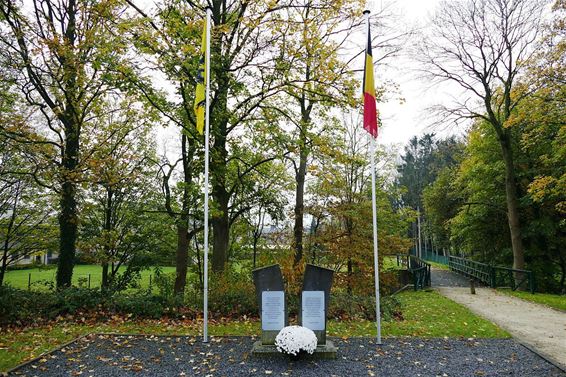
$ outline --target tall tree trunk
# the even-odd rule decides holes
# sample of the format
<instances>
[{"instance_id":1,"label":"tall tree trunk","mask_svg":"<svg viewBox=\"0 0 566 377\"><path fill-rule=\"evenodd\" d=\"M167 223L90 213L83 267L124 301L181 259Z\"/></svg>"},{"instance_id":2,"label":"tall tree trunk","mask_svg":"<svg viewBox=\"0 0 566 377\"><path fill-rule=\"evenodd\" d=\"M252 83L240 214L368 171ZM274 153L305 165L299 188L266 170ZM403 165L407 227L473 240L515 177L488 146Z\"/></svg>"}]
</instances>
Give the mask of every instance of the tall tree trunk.
<instances>
[{"instance_id":1,"label":"tall tree trunk","mask_svg":"<svg viewBox=\"0 0 566 377\"><path fill-rule=\"evenodd\" d=\"M3 284L3 282L5 274L7 267L9 247L8 237L7 236L3 246L3 252L0 270L0 288Z\"/></svg>"},{"instance_id":2,"label":"tall tree trunk","mask_svg":"<svg viewBox=\"0 0 566 377\"><path fill-rule=\"evenodd\" d=\"M113 198L113 191L111 187L106 187L106 199L104 215L104 230L109 234L113 227L112 220ZM108 273L108 260L112 258L112 250L109 244L104 244L104 255L105 259L102 264L102 281L101 285L103 289L108 288L110 281Z\"/></svg>"},{"instance_id":3,"label":"tall tree trunk","mask_svg":"<svg viewBox=\"0 0 566 377\"><path fill-rule=\"evenodd\" d=\"M62 184L60 204L61 210L59 217L60 239L58 265L56 277L56 284L58 289L71 286L72 277L75 260L78 222L76 193L77 168L79 162L80 136L81 125L77 100L79 96L79 90L77 80L79 73L80 66L74 53L76 38L76 21L77 9L75 0L69 0L67 5L68 23L65 32L65 38L72 53L61 56L61 65L65 73L64 87L65 97L65 110L60 119L64 126L65 132L65 146L62 158Z\"/></svg>"},{"instance_id":4,"label":"tall tree trunk","mask_svg":"<svg viewBox=\"0 0 566 377\"><path fill-rule=\"evenodd\" d=\"M229 113L228 108L228 91L230 87L230 80L229 71L230 63L222 52L220 41L213 39L211 43L211 51L219 60L219 64L212 67L217 80L218 89L215 94L216 98L212 100L215 104L211 111L211 132L214 137L214 141L211 152L210 171L212 175L212 196L216 206L217 213L211 220L213 231L212 266L212 270L217 273L223 273L225 266L229 245L230 223L228 207L231 195L227 181L228 171L228 157L227 144ZM223 2L215 1L213 5L213 16L215 24L220 24L221 13L220 4Z\"/></svg>"},{"instance_id":5,"label":"tall tree trunk","mask_svg":"<svg viewBox=\"0 0 566 377\"><path fill-rule=\"evenodd\" d=\"M109 273L108 275L109 270L109 266L108 262L104 262L102 265L102 279L101 286L103 290L107 288L109 284Z\"/></svg>"},{"instance_id":6,"label":"tall tree trunk","mask_svg":"<svg viewBox=\"0 0 566 377\"><path fill-rule=\"evenodd\" d=\"M258 237L254 235L253 246L253 269L257 268L256 267L257 251ZM1 282L0 284L1 286Z\"/></svg>"},{"instance_id":7,"label":"tall tree trunk","mask_svg":"<svg viewBox=\"0 0 566 377\"><path fill-rule=\"evenodd\" d=\"M181 224L177 224L177 241L178 239L176 254L176 275L174 287L174 291L175 295L183 295L185 291L188 260L188 252L189 244L188 231L188 227L186 221L181 221Z\"/></svg>"},{"instance_id":8,"label":"tall tree trunk","mask_svg":"<svg viewBox=\"0 0 566 377\"><path fill-rule=\"evenodd\" d=\"M560 254L560 266L561 270L560 289L560 293L566 293L566 285L565 287L566 279L566 259L562 256L564 255Z\"/></svg>"},{"instance_id":9,"label":"tall tree trunk","mask_svg":"<svg viewBox=\"0 0 566 377\"><path fill-rule=\"evenodd\" d=\"M226 117L227 111L227 93L224 91L218 94L219 99L214 111L218 111L219 116L214 120L217 126L214 133L214 141L211 153L212 195L216 204L218 212L211 220L213 231L212 270L217 273L221 273L224 271L229 245L230 224L228 208L231 194L227 188L227 181L228 157L227 145L228 121ZM225 86L227 91L229 79L225 71L218 78L218 83L219 87Z\"/></svg>"},{"instance_id":10,"label":"tall tree trunk","mask_svg":"<svg viewBox=\"0 0 566 377\"><path fill-rule=\"evenodd\" d=\"M229 195L223 187L217 187L214 191L218 207L220 213L212 219L213 231L213 242L212 265L212 270L217 273L223 273L227 259L227 255L229 244L229 213L228 211Z\"/></svg>"},{"instance_id":11,"label":"tall tree trunk","mask_svg":"<svg viewBox=\"0 0 566 377\"><path fill-rule=\"evenodd\" d=\"M63 187L61 195L61 212L59 216L60 240L58 264L56 278L57 288L61 288L70 287L72 276L75 260L75 247L77 238L78 218L77 214L76 189L76 185L70 180L63 182ZM76 165L68 171L74 171ZM77 148L74 150L78 150L78 142L76 142Z\"/></svg>"},{"instance_id":12,"label":"tall tree trunk","mask_svg":"<svg viewBox=\"0 0 566 377\"><path fill-rule=\"evenodd\" d=\"M2 263L0 271L0 286L3 286L3 281L5 274L7 268L8 256L10 248L10 241L13 227L16 220L18 203L20 194L20 183L18 183L14 197L14 204L13 204L9 222L6 231L3 247L3 252Z\"/></svg>"},{"instance_id":13,"label":"tall tree trunk","mask_svg":"<svg viewBox=\"0 0 566 377\"><path fill-rule=\"evenodd\" d=\"M524 269L524 251L521 233L516 181L511 142L511 136L509 131L506 129L500 137L500 142L505 168L505 185L508 221L510 231L513 254L513 268L518 269Z\"/></svg>"},{"instance_id":14,"label":"tall tree trunk","mask_svg":"<svg viewBox=\"0 0 566 377\"><path fill-rule=\"evenodd\" d=\"M347 292L350 296L352 293L352 285L353 267L353 263L351 258L349 256L347 263L347 274L348 278L347 283Z\"/></svg>"},{"instance_id":15,"label":"tall tree trunk","mask_svg":"<svg viewBox=\"0 0 566 377\"><path fill-rule=\"evenodd\" d=\"M199 279L200 289L202 291L204 290L203 279L203 271L201 259L200 250L198 243L197 237L195 237L195 248L197 260L197 270ZM196 224L194 224L194 227L196 227Z\"/></svg>"},{"instance_id":16,"label":"tall tree trunk","mask_svg":"<svg viewBox=\"0 0 566 377\"><path fill-rule=\"evenodd\" d=\"M294 212L295 219L294 220L294 265L298 265L303 257L303 236L304 226L303 222L304 212L304 190L306 173L308 152L306 145L306 137L305 132L301 132L300 147L299 166L295 173L296 187L296 192Z\"/></svg>"},{"instance_id":17,"label":"tall tree trunk","mask_svg":"<svg viewBox=\"0 0 566 377\"><path fill-rule=\"evenodd\" d=\"M2 259L2 264L0 270L0 287L3 286L3 282L7 265L7 256L5 253Z\"/></svg>"},{"instance_id":18,"label":"tall tree trunk","mask_svg":"<svg viewBox=\"0 0 566 377\"><path fill-rule=\"evenodd\" d=\"M177 220L177 237L176 264L176 276L174 286L174 294L183 296L185 291L187 270L188 266L188 253L190 237L189 238L188 230L190 203L190 195L189 188L192 183L192 170L191 159L194 154L195 147L193 139L188 137L183 130L181 133L181 147L183 170L183 176L184 180L182 200L182 211Z\"/></svg>"}]
</instances>

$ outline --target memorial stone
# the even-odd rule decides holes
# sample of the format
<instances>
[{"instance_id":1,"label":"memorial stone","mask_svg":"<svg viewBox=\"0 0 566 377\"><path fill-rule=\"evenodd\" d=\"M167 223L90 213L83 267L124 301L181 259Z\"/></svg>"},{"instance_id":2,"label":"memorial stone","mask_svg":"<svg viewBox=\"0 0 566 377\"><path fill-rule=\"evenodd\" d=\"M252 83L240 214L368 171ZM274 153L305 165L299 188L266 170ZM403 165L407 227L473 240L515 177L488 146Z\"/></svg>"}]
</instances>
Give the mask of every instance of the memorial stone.
<instances>
[{"instance_id":1,"label":"memorial stone","mask_svg":"<svg viewBox=\"0 0 566 377\"><path fill-rule=\"evenodd\" d=\"M273 265L254 270L252 273L256 292L256 296L260 312L262 332L261 341L261 345L274 345L276 336L282 328L288 325L288 319L283 280L281 271L279 265Z\"/></svg>"},{"instance_id":2,"label":"memorial stone","mask_svg":"<svg viewBox=\"0 0 566 377\"><path fill-rule=\"evenodd\" d=\"M301 325L310 329L316 334L319 346L326 344L326 320L334 271L329 269L313 265L307 264L304 276L303 285L303 291L301 297L301 308L300 313Z\"/></svg>"}]
</instances>

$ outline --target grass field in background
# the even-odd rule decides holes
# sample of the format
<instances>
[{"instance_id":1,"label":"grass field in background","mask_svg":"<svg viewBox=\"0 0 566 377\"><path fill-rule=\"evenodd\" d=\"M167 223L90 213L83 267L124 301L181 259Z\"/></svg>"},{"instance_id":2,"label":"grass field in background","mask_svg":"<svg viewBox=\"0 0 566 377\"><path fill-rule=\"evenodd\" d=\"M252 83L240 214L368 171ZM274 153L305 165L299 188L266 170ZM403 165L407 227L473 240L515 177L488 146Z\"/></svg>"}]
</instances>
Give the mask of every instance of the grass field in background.
<instances>
[{"instance_id":1,"label":"grass field in background","mask_svg":"<svg viewBox=\"0 0 566 377\"><path fill-rule=\"evenodd\" d=\"M56 265L46 267L7 271L5 278L6 283L16 288L27 289L28 285L28 279L31 273L32 290L36 290L47 289L41 281L49 281L55 283ZM72 282L73 286L79 286L79 279L86 279L85 286L88 286L88 278L90 273L91 284L91 288L100 287L102 274L102 267L98 265L75 265L73 272ZM139 283L141 288L149 288L150 275L155 276L155 270L153 267L141 272L141 277ZM163 273L175 273L175 267L160 267ZM126 267L121 267L119 271L124 271Z\"/></svg>"},{"instance_id":2,"label":"grass field in background","mask_svg":"<svg viewBox=\"0 0 566 377\"><path fill-rule=\"evenodd\" d=\"M127 334L180 335L200 335L202 328L202 321L180 321L172 322L161 320L137 320L132 318L114 317L107 321L96 323L56 322L38 327L6 329L0 333L0 371L4 371L82 335L93 333L109 332ZM509 334L492 323L477 316L462 306L432 291L407 291L397 295L402 304L403 320L384 321L382 325L382 333L384 337L396 337L409 336L429 338L436 337L471 338L508 338ZM224 336L228 335L247 336L260 335L260 322L256 319L244 318L219 323L214 321L210 321L209 332L212 336ZM375 321L338 321L330 319L328 323L328 336L346 337L363 336L375 336L376 330Z\"/></svg>"},{"instance_id":3,"label":"grass field in background","mask_svg":"<svg viewBox=\"0 0 566 377\"><path fill-rule=\"evenodd\" d=\"M398 266L397 264L397 260L396 256L384 256L382 260L383 266L379 269L382 270L396 270L403 269L406 268L402 265Z\"/></svg>"},{"instance_id":4,"label":"grass field in background","mask_svg":"<svg viewBox=\"0 0 566 377\"><path fill-rule=\"evenodd\" d=\"M499 292L525 300L536 303L545 305L559 310L566 311L566 295L549 294L543 293L539 293L531 294L530 292L520 291L513 291L510 289L498 289L498 293Z\"/></svg>"}]
</instances>

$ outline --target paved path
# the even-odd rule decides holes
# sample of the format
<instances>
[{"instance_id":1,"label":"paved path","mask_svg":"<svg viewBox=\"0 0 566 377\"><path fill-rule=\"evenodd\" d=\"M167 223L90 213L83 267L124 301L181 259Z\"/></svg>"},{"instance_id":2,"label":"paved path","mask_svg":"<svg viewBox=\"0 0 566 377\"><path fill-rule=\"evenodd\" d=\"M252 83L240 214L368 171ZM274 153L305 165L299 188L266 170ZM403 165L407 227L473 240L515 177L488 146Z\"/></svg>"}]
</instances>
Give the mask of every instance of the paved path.
<instances>
[{"instance_id":1,"label":"paved path","mask_svg":"<svg viewBox=\"0 0 566 377\"><path fill-rule=\"evenodd\" d=\"M431 281L432 287L469 287L470 283L469 279L463 276L448 270L432 269L431 274Z\"/></svg>"},{"instance_id":2,"label":"paved path","mask_svg":"<svg viewBox=\"0 0 566 377\"><path fill-rule=\"evenodd\" d=\"M471 295L469 287L465 288L461 286L437 286L438 291L445 296L467 307L475 313L495 323L509 332L512 336L541 354L559 364L566 370L566 313L500 293L490 288L476 288L477 295ZM433 288L435 279L439 281L442 275L444 283L448 281L447 275L452 274L457 276L453 277L454 281L458 281L458 274L448 271L432 270L432 276Z\"/></svg>"}]
</instances>

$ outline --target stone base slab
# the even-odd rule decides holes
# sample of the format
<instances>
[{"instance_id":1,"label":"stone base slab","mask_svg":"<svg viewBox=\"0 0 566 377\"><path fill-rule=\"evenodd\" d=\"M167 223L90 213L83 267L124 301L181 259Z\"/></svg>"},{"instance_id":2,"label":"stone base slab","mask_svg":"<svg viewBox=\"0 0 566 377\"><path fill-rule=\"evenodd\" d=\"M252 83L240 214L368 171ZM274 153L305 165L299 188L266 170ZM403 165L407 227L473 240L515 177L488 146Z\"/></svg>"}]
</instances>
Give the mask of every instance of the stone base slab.
<instances>
[{"instance_id":1,"label":"stone base slab","mask_svg":"<svg viewBox=\"0 0 566 377\"><path fill-rule=\"evenodd\" d=\"M299 358L304 359L336 359L337 355L337 349L332 341L327 340L325 345L318 345L314 353L312 354L305 353L301 354ZM287 356L278 351L276 345L263 345L260 339L254 343L251 353L253 357L261 358L276 357L283 357Z\"/></svg>"}]
</instances>

